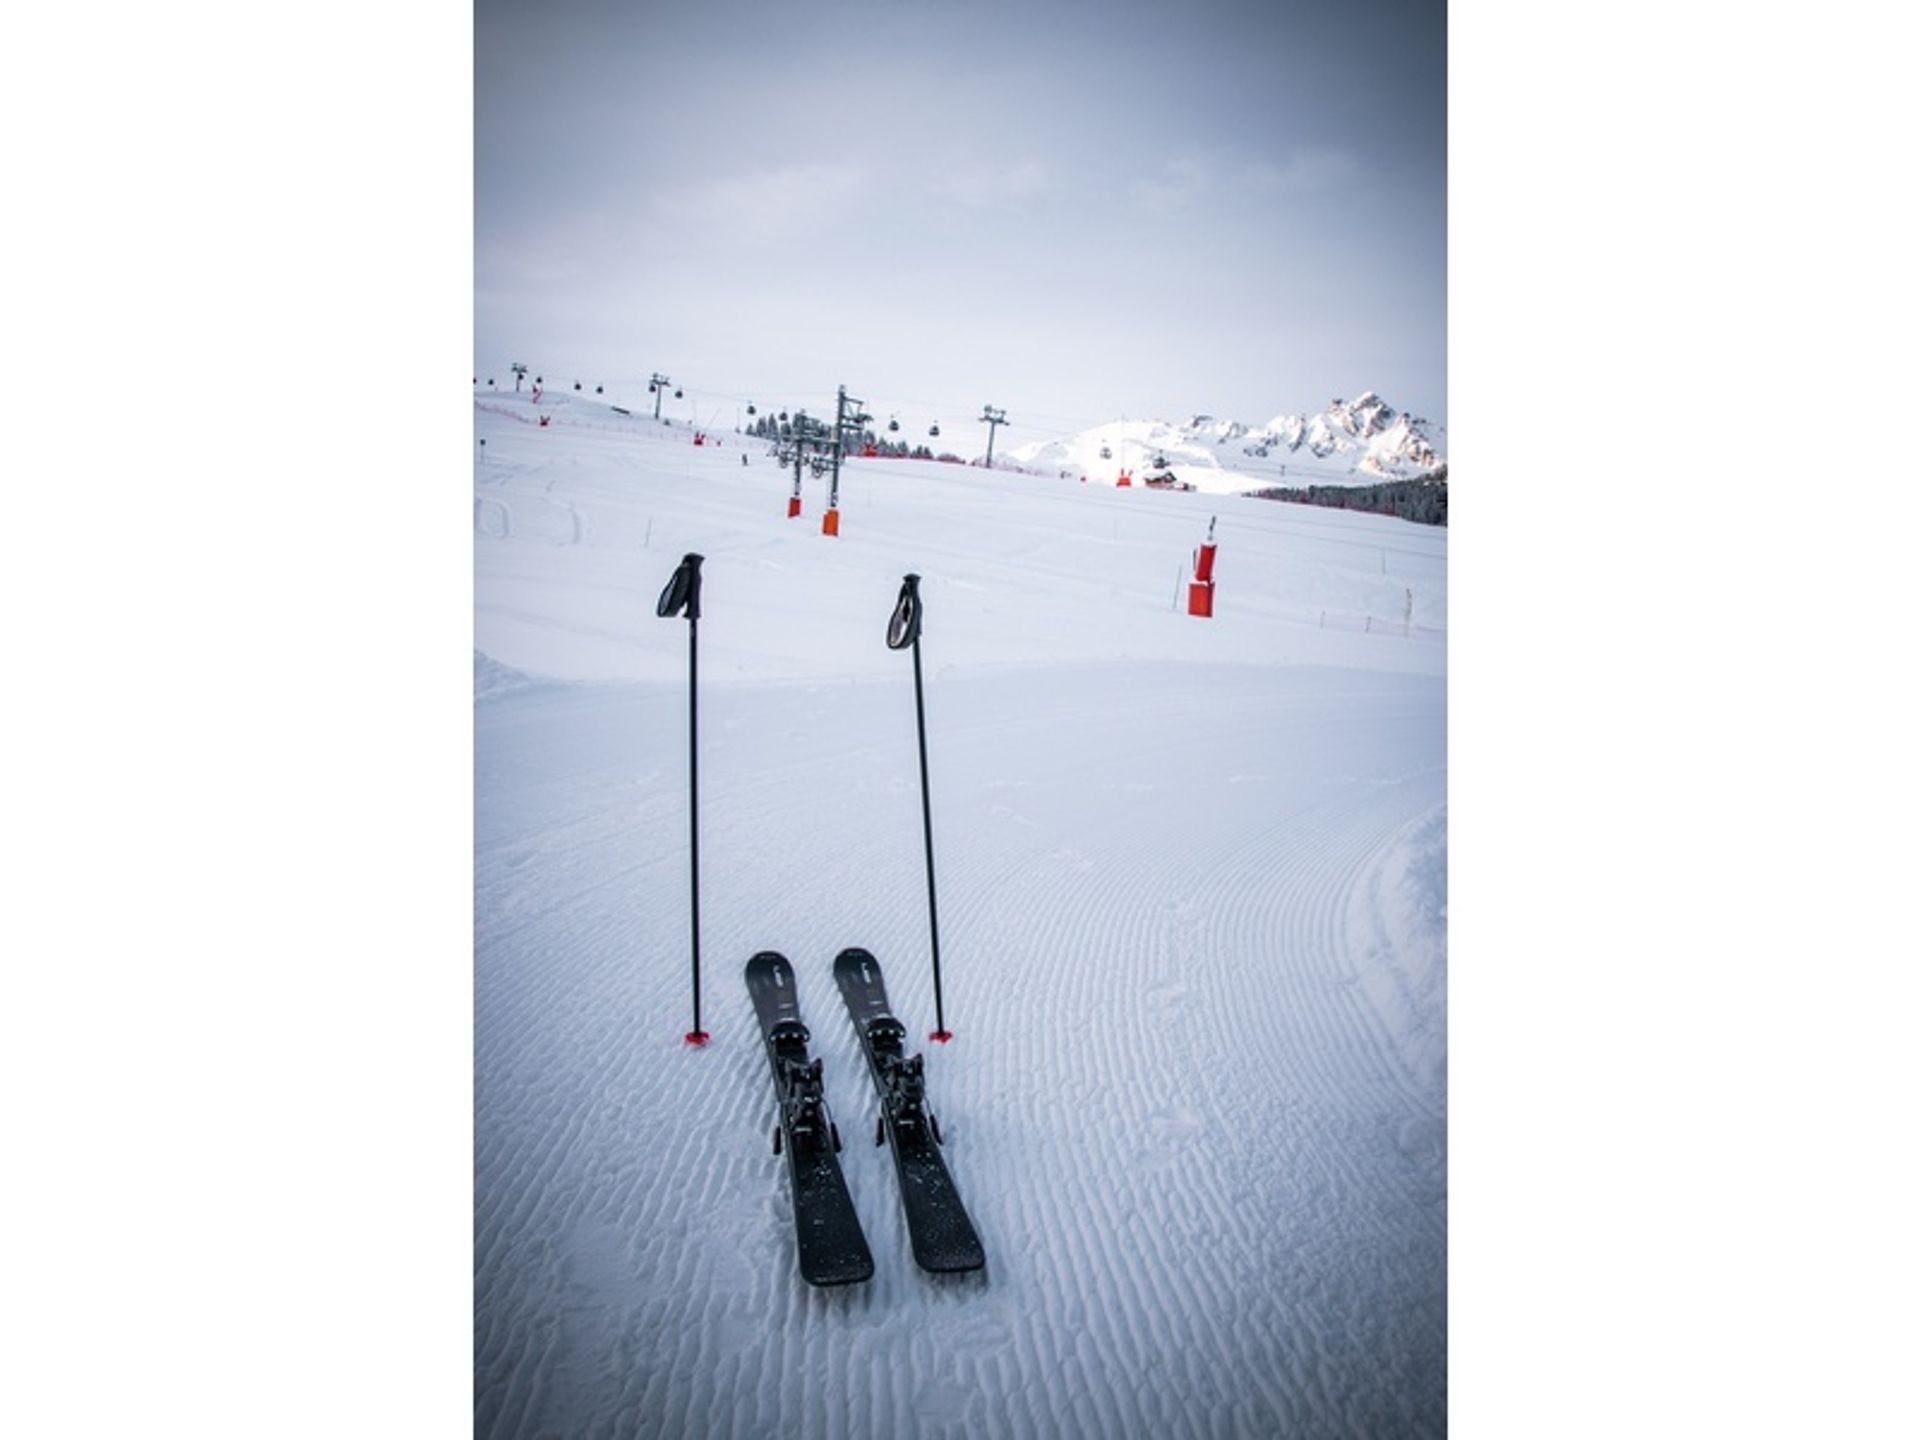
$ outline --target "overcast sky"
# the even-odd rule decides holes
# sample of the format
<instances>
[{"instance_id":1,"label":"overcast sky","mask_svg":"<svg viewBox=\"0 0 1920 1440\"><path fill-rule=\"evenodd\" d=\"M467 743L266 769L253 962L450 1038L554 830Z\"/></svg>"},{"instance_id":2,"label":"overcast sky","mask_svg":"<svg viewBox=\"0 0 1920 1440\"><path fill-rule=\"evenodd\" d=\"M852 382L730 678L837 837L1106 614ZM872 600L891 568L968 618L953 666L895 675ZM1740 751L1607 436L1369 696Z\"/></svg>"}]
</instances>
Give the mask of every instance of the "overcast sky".
<instances>
[{"instance_id":1,"label":"overcast sky","mask_svg":"<svg viewBox=\"0 0 1920 1440\"><path fill-rule=\"evenodd\" d=\"M1009 413L1013 443L1122 416L1181 418L1198 411L1256 422L1373 388L1398 407L1446 421L1446 25L1444 4L1366 0L1121 5L1077 0L905 0L807 4L478 0L475 31L475 360L482 382L522 359L562 386L577 380L644 404L646 376L662 370L719 420L742 403L827 405L839 384L904 423L939 418L964 440L987 403Z\"/></svg>"}]
</instances>

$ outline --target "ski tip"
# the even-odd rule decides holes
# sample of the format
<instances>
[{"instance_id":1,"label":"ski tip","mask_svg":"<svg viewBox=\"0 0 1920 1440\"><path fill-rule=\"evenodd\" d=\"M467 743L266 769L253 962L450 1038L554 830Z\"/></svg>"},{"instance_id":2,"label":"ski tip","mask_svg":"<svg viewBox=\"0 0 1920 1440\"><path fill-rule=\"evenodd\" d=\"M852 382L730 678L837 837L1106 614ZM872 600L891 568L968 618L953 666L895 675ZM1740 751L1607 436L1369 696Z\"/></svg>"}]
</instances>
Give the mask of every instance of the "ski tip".
<instances>
[{"instance_id":1,"label":"ski tip","mask_svg":"<svg viewBox=\"0 0 1920 1440\"><path fill-rule=\"evenodd\" d=\"M790 971L791 967L785 956L779 952L767 950L758 952L747 961L744 974L750 983L758 976L770 981L778 979Z\"/></svg>"},{"instance_id":2,"label":"ski tip","mask_svg":"<svg viewBox=\"0 0 1920 1440\"><path fill-rule=\"evenodd\" d=\"M684 1040L686 1045L697 1048L705 1046L710 1038L710 1033L703 1030L693 1030L685 1033Z\"/></svg>"},{"instance_id":3,"label":"ski tip","mask_svg":"<svg viewBox=\"0 0 1920 1440\"><path fill-rule=\"evenodd\" d=\"M937 1029L929 1034L929 1039L935 1042L944 1044L949 1042L954 1038L951 1030Z\"/></svg>"}]
</instances>

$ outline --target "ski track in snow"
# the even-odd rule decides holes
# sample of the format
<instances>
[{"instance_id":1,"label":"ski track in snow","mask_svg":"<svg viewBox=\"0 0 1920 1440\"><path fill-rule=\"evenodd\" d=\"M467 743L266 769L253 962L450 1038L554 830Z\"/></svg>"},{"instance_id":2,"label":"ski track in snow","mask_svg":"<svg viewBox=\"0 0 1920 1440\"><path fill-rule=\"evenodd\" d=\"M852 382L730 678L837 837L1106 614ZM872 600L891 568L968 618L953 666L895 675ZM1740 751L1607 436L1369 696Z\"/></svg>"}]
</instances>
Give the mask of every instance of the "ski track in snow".
<instances>
[{"instance_id":1,"label":"ski track in snow","mask_svg":"<svg viewBox=\"0 0 1920 1440\"><path fill-rule=\"evenodd\" d=\"M1446 1201L1444 1030L1445 675L1317 664L1149 663L1122 660L928 671L927 703L946 1012L955 1042L928 1046L928 1092L990 1261L985 1274L936 1278L913 1266L889 1156L870 1142L876 1103L830 970L846 944L873 950L911 1037L934 1028L911 672L886 654L871 668L701 690L702 959L708 1048L688 1050L685 683L549 683L483 659L476 674L475 1029L475 1429L478 1436L1433 1436L1445 1433ZM534 459L553 432L482 419L494 456L476 470L477 625L505 647L565 643L609 654L652 643L670 665L685 628L651 619L652 592L703 525L743 523L724 495L638 496L620 441L593 436L578 484ZM877 1264L872 1282L825 1292L799 1281L771 1081L740 968L763 947L787 954L847 1146L842 1162ZM1018 566L1003 548L969 563L963 528L944 524L924 553L946 554L955 582L1005 589ZM929 591L929 661L939 645L951 597ZM595 546L620 546L623 574L590 563ZM759 556L771 584L789 561ZM1384 642L1345 636L1365 656Z\"/></svg>"}]
</instances>

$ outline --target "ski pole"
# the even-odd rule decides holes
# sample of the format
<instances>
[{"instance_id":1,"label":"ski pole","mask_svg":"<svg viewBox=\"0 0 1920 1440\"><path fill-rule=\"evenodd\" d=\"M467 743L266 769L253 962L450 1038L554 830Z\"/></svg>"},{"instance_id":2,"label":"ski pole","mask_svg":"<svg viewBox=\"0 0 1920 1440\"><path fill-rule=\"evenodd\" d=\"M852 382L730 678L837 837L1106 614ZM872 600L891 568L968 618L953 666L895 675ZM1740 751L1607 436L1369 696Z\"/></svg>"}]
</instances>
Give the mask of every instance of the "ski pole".
<instances>
[{"instance_id":1,"label":"ski pole","mask_svg":"<svg viewBox=\"0 0 1920 1440\"><path fill-rule=\"evenodd\" d=\"M697 755L697 621L700 614L701 554L687 553L662 592L655 612L662 618L672 618L684 612L689 624L689 779L693 1028L684 1037L688 1045L703 1046L710 1036L700 1025L699 852L698 848Z\"/></svg>"},{"instance_id":2,"label":"ski pole","mask_svg":"<svg viewBox=\"0 0 1920 1440\"><path fill-rule=\"evenodd\" d=\"M923 799L923 820L929 905L932 964L936 1009L936 1028L928 1038L941 1043L951 1040L952 1035L945 1025L942 999L935 881L923 685L920 653L921 603L918 587L920 578L917 574L907 574L904 579L888 629L887 645L896 650L911 647L913 655L919 759Z\"/></svg>"}]
</instances>

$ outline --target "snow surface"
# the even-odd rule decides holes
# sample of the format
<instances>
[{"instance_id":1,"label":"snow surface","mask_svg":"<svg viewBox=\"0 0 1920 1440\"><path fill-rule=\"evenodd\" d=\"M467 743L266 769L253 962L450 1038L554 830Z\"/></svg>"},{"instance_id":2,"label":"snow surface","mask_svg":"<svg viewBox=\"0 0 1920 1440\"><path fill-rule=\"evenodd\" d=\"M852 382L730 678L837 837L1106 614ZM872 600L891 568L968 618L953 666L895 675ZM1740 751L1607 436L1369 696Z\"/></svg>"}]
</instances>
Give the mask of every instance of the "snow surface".
<instances>
[{"instance_id":1,"label":"snow surface","mask_svg":"<svg viewBox=\"0 0 1920 1440\"><path fill-rule=\"evenodd\" d=\"M819 533L827 482L807 477L803 519L785 518L791 478L744 436L657 425L575 397L476 396L475 535L475 1417L478 1436L1441 1435L1446 1427L1446 532L1375 516L899 460L847 462L839 539ZM883 644L901 574L924 576L926 697L946 1012L954 1043L928 1047L928 1089L990 1262L982 1276L933 1278L912 1265L889 1158L867 1142L876 1106L830 970L845 945L874 950L911 1034L934 1028L911 659ZM787 954L848 1146L842 1161L878 1267L868 1284L817 1292L798 1278L784 1162L771 1153L774 1089L739 972L764 947ZM685 550L708 556L699 632L703 1013L713 1043L689 1050L686 623L654 616L657 593ZM1216 617L1184 614L1186 568L1217 516Z\"/></svg>"}]
</instances>

